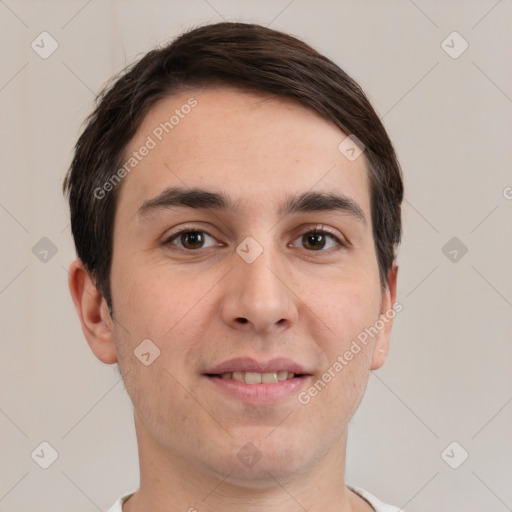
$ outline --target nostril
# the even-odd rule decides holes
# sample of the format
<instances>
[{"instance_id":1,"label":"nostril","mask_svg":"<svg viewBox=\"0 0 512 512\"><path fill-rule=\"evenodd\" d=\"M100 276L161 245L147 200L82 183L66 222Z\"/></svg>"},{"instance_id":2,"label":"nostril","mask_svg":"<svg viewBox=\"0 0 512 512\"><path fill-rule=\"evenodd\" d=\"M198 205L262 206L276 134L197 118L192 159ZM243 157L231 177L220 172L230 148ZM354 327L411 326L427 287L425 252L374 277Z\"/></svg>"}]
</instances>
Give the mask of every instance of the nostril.
<instances>
[{"instance_id":1,"label":"nostril","mask_svg":"<svg viewBox=\"0 0 512 512\"><path fill-rule=\"evenodd\" d=\"M241 318L237 318L237 321L244 324L248 322L248 320L244 318L240 317Z\"/></svg>"}]
</instances>

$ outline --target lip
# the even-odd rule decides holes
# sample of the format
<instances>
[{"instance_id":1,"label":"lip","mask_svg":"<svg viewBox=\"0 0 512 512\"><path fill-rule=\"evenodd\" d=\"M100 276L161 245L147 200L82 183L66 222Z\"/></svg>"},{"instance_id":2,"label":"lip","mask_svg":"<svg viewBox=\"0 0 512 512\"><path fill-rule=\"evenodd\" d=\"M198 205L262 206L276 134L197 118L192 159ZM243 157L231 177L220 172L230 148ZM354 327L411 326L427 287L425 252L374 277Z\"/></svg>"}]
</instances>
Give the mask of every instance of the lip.
<instances>
[{"instance_id":1,"label":"lip","mask_svg":"<svg viewBox=\"0 0 512 512\"><path fill-rule=\"evenodd\" d=\"M301 365L287 358L274 358L270 360L262 362L251 358L242 357L240 358L234 358L223 362L207 370L204 374L207 375L235 372L249 372L264 373L282 370L297 374L306 375L310 375L310 373Z\"/></svg>"},{"instance_id":2,"label":"lip","mask_svg":"<svg viewBox=\"0 0 512 512\"><path fill-rule=\"evenodd\" d=\"M214 387L224 395L245 403L257 405L276 404L291 396L295 396L306 384L312 378L312 374L301 365L287 358L275 358L264 362L249 358L235 358L217 365L206 371L203 375ZM213 375L235 372L249 372L266 373L280 370L296 374L294 378L274 383L268 383L250 384L229 379L222 379Z\"/></svg>"},{"instance_id":3,"label":"lip","mask_svg":"<svg viewBox=\"0 0 512 512\"><path fill-rule=\"evenodd\" d=\"M204 377L219 391L223 394L242 402L256 405L275 404L283 400L292 396L296 396L311 378L309 374L287 380L269 384L250 384L233 380L227 380L216 377L204 376Z\"/></svg>"}]
</instances>

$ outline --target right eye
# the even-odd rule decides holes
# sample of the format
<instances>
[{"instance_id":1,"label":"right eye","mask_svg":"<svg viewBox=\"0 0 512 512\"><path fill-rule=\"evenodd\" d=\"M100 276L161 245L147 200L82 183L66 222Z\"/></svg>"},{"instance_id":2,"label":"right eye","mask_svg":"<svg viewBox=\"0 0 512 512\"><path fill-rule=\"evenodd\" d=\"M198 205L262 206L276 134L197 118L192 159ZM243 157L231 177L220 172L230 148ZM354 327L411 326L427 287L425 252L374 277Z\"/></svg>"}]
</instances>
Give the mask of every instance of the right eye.
<instances>
[{"instance_id":1,"label":"right eye","mask_svg":"<svg viewBox=\"0 0 512 512\"><path fill-rule=\"evenodd\" d=\"M183 230L170 236L164 243L164 245L173 245L178 247L183 250L197 252L197 250L219 245L214 243L205 247L204 245L208 238L216 242L215 238L204 231L187 229L188 230Z\"/></svg>"}]
</instances>

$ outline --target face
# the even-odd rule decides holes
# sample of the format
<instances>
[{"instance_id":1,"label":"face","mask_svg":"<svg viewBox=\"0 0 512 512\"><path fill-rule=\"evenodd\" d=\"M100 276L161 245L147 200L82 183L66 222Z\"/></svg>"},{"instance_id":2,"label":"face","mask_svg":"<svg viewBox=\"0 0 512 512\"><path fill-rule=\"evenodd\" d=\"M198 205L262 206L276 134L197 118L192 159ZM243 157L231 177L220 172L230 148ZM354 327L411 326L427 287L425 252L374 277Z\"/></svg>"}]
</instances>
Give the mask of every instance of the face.
<instances>
[{"instance_id":1,"label":"face","mask_svg":"<svg viewBox=\"0 0 512 512\"><path fill-rule=\"evenodd\" d=\"M140 446L142 442L192 469L257 486L272 476L283 481L295 473L314 468L320 461L342 456L348 423L362 398L370 370L384 363L392 320L373 337L361 334L393 307L395 282L391 276L388 289L382 295L371 225L368 175L364 155L351 162L337 148L346 135L323 118L292 101L223 87L175 95L160 102L150 111L126 151L127 160L136 151L137 162L122 180L115 220L111 281L114 315L110 341L133 403Z\"/></svg>"}]
</instances>

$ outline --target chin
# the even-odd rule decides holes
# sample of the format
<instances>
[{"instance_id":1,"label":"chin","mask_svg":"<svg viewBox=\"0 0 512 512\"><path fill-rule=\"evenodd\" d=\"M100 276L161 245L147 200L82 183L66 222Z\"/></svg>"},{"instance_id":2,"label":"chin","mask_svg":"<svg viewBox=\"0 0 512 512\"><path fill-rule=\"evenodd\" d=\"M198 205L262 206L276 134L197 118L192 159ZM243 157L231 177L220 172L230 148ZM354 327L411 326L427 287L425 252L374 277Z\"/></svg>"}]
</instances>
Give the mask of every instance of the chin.
<instances>
[{"instance_id":1,"label":"chin","mask_svg":"<svg viewBox=\"0 0 512 512\"><path fill-rule=\"evenodd\" d=\"M275 440L263 436L253 441L237 442L235 440L224 456L215 457L210 466L217 474L221 472L226 483L242 487L258 489L273 487L279 483L287 482L303 472L307 472L308 464L308 456L304 451L304 443L292 442L289 438L286 443L283 439ZM268 436L267 429L264 435Z\"/></svg>"},{"instance_id":2,"label":"chin","mask_svg":"<svg viewBox=\"0 0 512 512\"><path fill-rule=\"evenodd\" d=\"M289 482L294 479L301 470L295 465L283 464L283 461L264 461L262 459L253 466L245 468L236 463L236 469L229 465L226 469L229 475L223 482L240 487L257 490L258 489L264 489Z\"/></svg>"}]
</instances>

